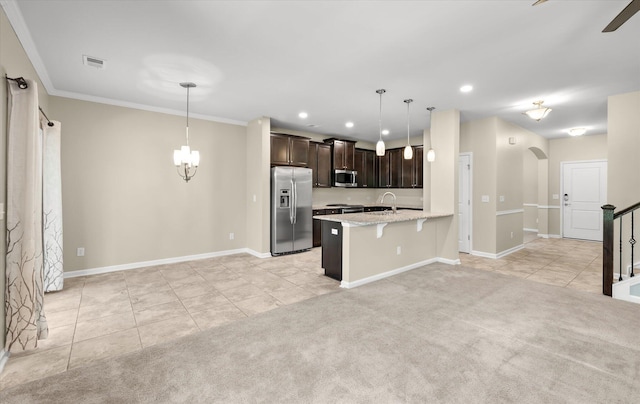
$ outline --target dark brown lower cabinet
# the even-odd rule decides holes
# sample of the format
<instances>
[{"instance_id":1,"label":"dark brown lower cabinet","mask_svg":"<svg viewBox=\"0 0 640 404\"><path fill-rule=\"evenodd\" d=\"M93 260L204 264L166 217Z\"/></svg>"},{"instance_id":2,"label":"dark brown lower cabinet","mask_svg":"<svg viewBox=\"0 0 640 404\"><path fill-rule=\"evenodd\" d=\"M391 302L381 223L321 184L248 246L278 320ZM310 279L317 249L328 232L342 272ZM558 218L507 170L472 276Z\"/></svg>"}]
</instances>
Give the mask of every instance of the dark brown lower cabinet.
<instances>
[{"instance_id":1,"label":"dark brown lower cabinet","mask_svg":"<svg viewBox=\"0 0 640 404\"><path fill-rule=\"evenodd\" d=\"M325 275L339 281L342 281L342 223L338 222L324 221L323 219L322 224L322 266L325 271Z\"/></svg>"}]
</instances>

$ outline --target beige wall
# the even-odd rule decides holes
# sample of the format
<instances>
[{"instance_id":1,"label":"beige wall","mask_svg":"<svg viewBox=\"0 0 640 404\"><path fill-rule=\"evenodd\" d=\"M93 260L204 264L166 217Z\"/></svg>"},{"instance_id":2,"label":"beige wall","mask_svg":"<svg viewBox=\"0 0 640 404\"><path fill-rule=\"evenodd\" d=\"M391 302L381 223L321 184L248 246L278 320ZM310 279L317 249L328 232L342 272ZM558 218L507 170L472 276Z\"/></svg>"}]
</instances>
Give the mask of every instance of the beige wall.
<instances>
[{"instance_id":1,"label":"beige wall","mask_svg":"<svg viewBox=\"0 0 640 404\"><path fill-rule=\"evenodd\" d=\"M261 255L268 255L270 251L270 130L270 119L262 116L251 121L247 126L246 175L246 222L247 248Z\"/></svg>"},{"instance_id":2,"label":"beige wall","mask_svg":"<svg viewBox=\"0 0 640 404\"><path fill-rule=\"evenodd\" d=\"M485 119L462 123L460 131L460 152L469 152L473 154L472 204L473 208L472 219L472 250L492 254L496 253L496 197L497 192L496 159L497 152L496 147L497 117L490 117ZM489 195L489 202L482 202L482 195Z\"/></svg>"},{"instance_id":3,"label":"beige wall","mask_svg":"<svg viewBox=\"0 0 640 404\"><path fill-rule=\"evenodd\" d=\"M608 98L608 151L607 155L608 163L608 201L619 209L623 209L640 201L640 91L612 96Z\"/></svg>"},{"instance_id":4,"label":"beige wall","mask_svg":"<svg viewBox=\"0 0 640 404\"><path fill-rule=\"evenodd\" d=\"M48 95L34 68L25 53L3 10L0 6L0 75L14 78L19 77L33 80L37 83L39 104L49 116ZM7 135L6 131L7 125L7 83L3 78L0 82L0 135L1 139L0 144L0 199L6 208L6 153ZM5 342L5 308L3 303L0 308L0 353ZM5 259L0 259L0 295L4 303L5 283ZM0 232L0 256L4 257L6 246L6 235L4 230ZM5 214L0 222L3 229L5 228Z\"/></svg>"},{"instance_id":5,"label":"beige wall","mask_svg":"<svg viewBox=\"0 0 640 404\"><path fill-rule=\"evenodd\" d=\"M194 119L190 119L190 145L201 153L201 164L196 175L188 184L178 176L172 162L172 151L185 143L185 121L184 117L51 96L51 116L62 122L62 186L65 241L65 271L69 271L172 258L230 250L246 247L246 142L245 127ZM77 247L85 247L85 257L76 257ZM229 233L234 233L234 240L230 240Z\"/></svg>"},{"instance_id":6,"label":"beige wall","mask_svg":"<svg viewBox=\"0 0 640 404\"><path fill-rule=\"evenodd\" d=\"M560 199L554 199L554 194L560 198L561 184L561 163L572 161L602 160L607 159L607 147L608 139L607 135L601 134L576 137L553 139L549 141L548 199L547 201L549 218L547 234L561 236L561 203Z\"/></svg>"}]
</instances>

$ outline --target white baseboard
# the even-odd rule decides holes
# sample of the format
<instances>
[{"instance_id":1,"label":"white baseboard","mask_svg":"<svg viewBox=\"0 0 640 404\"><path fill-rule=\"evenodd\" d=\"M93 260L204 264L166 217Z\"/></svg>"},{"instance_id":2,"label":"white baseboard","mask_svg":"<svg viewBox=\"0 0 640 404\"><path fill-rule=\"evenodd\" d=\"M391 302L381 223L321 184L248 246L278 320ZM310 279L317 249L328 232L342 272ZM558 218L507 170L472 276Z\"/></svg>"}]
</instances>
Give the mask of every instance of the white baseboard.
<instances>
[{"instance_id":1,"label":"white baseboard","mask_svg":"<svg viewBox=\"0 0 640 404\"><path fill-rule=\"evenodd\" d=\"M7 351L3 349L0 349L0 374L1 374L10 356L10 352Z\"/></svg>"},{"instance_id":2,"label":"white baseboard","mask_svg":"<svg viewBox=\"0 0 640 404\"><path fill-rule=\"evenodd\" d=\"M427 265L432 263L439 262L439 258L434 258L426 260L406 266L375 275L352 282L341 281L340 287L348 289L363 285L389 277L423 266Z\"/></svg>"},{"instance_id":3,"label":"white baseboard","mask_svg":"<svg viewBox=\"0 0 640 404\"><path fill-rule=\"evenodd\" d=\"M536 232L537 234L538 230L539 229L524 228L523 227L523 231L526 232Z\"/></svg>"},{"instance_id":4,"label":"white baseboard","mask_svg":"<svg viewBox=\"0 0 640 404\"><path fill-rule=\"evenodd\" d=\"M479 251L474 251L476 250L471 251L471 255L495 259L501 258L524 248L523 244L516 246L507 250L497 253L490 253Z\"/></svg>"},{"instance_id":5,"label":"white baseboard","mask_svg":"<svg viewBox=\"0 0 640 404\"><path fill-rule=\"evenodd\" d=\"M136 269L151 266L170 264L217 257L242 253L247 253L260 258L266 258L272 256L268 253L261 253L245 248L230 250L208 253L186 256L138 262L111 266L100 267L73 271L65 272L64 274L64 278L69 278L113 272L125 270Z\"/></svg>"},{"instance_id":6,"label":"white baseboard","mask_svg":"<svg viewBox=\"0 0 640 404\"><path fill-rule=\"evenodd\" d=\"M538 237L549 239L550 238L561 238L561 235L553 234L538 234Z\"/></svg>"},{"instance_id":7,"label":"white baseboard","mask_svg":"<svg viewBox=\"0 0 640 404\"><path fill-rule=\"evenodd\" d=\"M451 259L440 258L436 258L437 260L437 262L446 264L451 265L461 265L461 263L460 259L451 260Z\"/></svg>"}]
</instances>

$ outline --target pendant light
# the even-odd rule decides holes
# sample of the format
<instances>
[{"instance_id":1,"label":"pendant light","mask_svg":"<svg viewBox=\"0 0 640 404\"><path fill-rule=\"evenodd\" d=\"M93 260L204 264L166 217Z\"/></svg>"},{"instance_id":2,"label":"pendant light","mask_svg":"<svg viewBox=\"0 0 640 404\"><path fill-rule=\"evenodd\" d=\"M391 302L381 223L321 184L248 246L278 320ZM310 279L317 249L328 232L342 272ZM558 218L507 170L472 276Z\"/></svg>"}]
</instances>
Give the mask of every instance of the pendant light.
<instances>
[{"instance_id":1,"label":"pendant light","mask_svg":"<svg viewBox=\"0 0 640 404\"><path fill-rule=\"evenodd\" d=\"M526 111L524 114L525 114L529 117L534 120L539 121L548 115L552 110L551 108L543 107L542 105L544 101L540 100L532 103L538 108Z\"/></svg>"},{"instance_id":2,"label":"pendant light","mask_svg":"<svg viewBox=\"0 0 640 404\"><path fill-rule=\"evenodd\" d=\"M413 152L412 148L410 144L410 114L409 116L410 103L414 101L411 99L405 99L404 101L407 105L407 146L405 146L404 151L404 159L408 160L413 158Z\"/></svg>"},{"instance_id":3,"label":"pendant light","mask_svg":"<svg viewBox=\"0 0 640 404\"><path fill-rule=\"evenodd\" d=\"M382 95L387 91L384 89L375 90L377 94L378 93L380 97L379 120L379 140L376 145L376 155L379 156L384 156L385 154L385 144L383 140L382 139L382 127L381 123L382 105Z\"/></svg>"},{"instance_id":4,"label":"pendant light","mask_svg":"<svg viewBox=\"0 0 640 404\"><path fill-rule=\"evenodd\" d=\"M195 176L199 163L200 157L198 151L190 151L189 140L189 89L196 87L196 84L189 82L184 82L179 85L187 89L187 103L186 126L186 145L182 146L180 150L174 150L174 163L177 168L178 174L187 182Z\"/></svg>"},{"instance_id":5,"label":"pendant light","mask_svg":"<svg viewBox=\"0 0 640 404\"><path fill-rule=\"evenodd\" d=\"M432 138L431 134L432 120L432 111L436 108L434 107L428 107L427 109L429 112L430 121L429 125L430 125L429 139L430 147L427 153L427 162L431 162L435 161L435 152L432 146Z\"/></svg>"}]
</instances>

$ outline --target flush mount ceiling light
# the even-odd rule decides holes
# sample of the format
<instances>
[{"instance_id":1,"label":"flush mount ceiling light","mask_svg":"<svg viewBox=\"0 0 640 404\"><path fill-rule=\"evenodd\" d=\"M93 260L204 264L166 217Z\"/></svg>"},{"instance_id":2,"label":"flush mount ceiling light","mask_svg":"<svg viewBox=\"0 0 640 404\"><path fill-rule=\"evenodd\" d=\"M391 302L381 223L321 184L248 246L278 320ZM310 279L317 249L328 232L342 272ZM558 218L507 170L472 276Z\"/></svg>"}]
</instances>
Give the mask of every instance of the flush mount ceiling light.
<instances>
[{"instance_id":1,"label":"flush mount ceiling light","mask_svg":"<svg viewBox=\"0 0 640 404\"><path fill-rule=\"evenodd\" d=\"M380 89L375 91L377 92L375 93L379 94L380 98L379 117L379 129L380 133L379 140L376 145L376 155L379 156L384 156L385 154L385 144L383 140L382 139L382 126L381 122L382 108L382 95L387 91L384 89Z\"/></svg>"},{"instance_id":2,"label":"flush mount ceiling light","mask_svg":"<svg viewBox=\"0 0 640 404\"><path fill-rule=\"evenodd\" d=\"M189 89L196 87L196 84L189 82L184 82L179 85L187 89L186 139L186 145L182 146L180 150L174 150L174 163L177 168L178 173L187 183L196 174L200 159L199 152L190 150L189 141Z\"/></svg>"},{"instance_id":3,"label":"flush mount ceiling light","mask_svg":"<svg viewBox=\"0 0 640 404\"><path fill-rule=\"evenodd\" d=\"M580 136L585 134L586 132L586 128L580 127L576 127L578 128L572 128L568 130L568 134L571 136Z\"/></svg>"},{"instance_id":4,"label":"flush mount ceiling light","mask_svg":"<svg viewBox=\"0 0 640 404\"><path fill-rule=\"evenodd\" d=\"M390 133L388 129L384 129L383 131L382 129L382 135L389 135L389 133Z\"/></svg>"},{"instance_id":5,"label":"flush mount ceiling light","mask_svg":"<svg viewBox=\"0 0 640 404\"><path fill-rule=\"evenodd\" d=\"M345 127L349 128L353 128L354 127L354 123L352 122L346 122L345 125Z\"/></svg>"},{"instance_id":6,"label":"flush mount ceiling light","mask_svg":"<svg viewBox=\"0 0 640 404\"><path fill-rule=\"evenodd\" d=\"M427 162L431 162L435 161L435 152L432 146L431 138L432 118L432 111L436 108L434 107L428 107L427 109L429 112L430 124L429 122L430 127L429 138L430 147L427 153Z\"/></svg>"},{"instance_id":7,"label":"flush mount ceiling light","mask_svg":"<svg viewBox=\"0 0 640 404\"><path fill-rule=\"evenodd\" d=\"M304 112L301 112L298 114L299 118L304 119L306 119L308 117L308 113Z\"/></svg>"},{"instance_id":8,"label":"flush mount ceiling light","mask_svg":"<svg viewBox=\"0 0 640 404\"><path fill-rule=\"evenodd\" d=\"M539 121L548 115L552 110L551 108L543 107L542 105L544 101L540 100L540 101L533 102L533 103L537 108L524 112L528 117L534 120Z\"/></svg>"},{"instance_id":9,"label":"flush mount ceiling light","mask_svg":"<svg viewBox=\"0 0 640 404\"><path fill-rule=\"evenodd\" d=\"M466 93L471 92L473 90L473 86L469 85L463 85L460 89L461 92Z\"/></svg>"},{"instance_id":10,"label":"flush mount ceiling light","mask_svg":"<svg viewBox=\"0 0 640 404\"><path fill-rule=\"evenodd\" d=\"M404 149L404 159L412 159L413 157L413 153L412 148L410 144L410 114L409 116L410 103L414 101L411 99L405 99L404 101L407 105L407 144Z\"/></svg>"}]
</instances>

